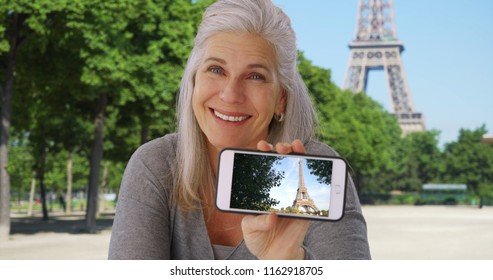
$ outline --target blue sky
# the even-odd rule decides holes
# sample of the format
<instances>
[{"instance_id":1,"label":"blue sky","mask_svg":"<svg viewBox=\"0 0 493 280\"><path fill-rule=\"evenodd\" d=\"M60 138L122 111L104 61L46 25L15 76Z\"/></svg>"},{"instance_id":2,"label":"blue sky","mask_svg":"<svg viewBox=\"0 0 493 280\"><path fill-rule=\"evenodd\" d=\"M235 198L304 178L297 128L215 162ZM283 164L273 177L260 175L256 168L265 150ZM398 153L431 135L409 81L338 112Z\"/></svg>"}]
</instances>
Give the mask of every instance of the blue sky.
<instances>
[{"instance_id":1,"label":"blue sky","mask_svg":"<svg viewBox=\"0 0 493 280\"><path fill-rule=\"evenodd\" d=\"M439 139L441 146L445 143L456 141L461 128L475 129L485 124L489 135L493 135L493 0L394 0L394 9L398 39L406 46L402 56L405 72L416 109L425 115L427 129L435 129L441 132ZM272 0L291 17L293 27L297 34L298 47L313 64L333 71L331 80L341 87L344 78L350 51L347 45L353 39L357 15L358 0ZM380 103L389 111L391 106L383 71L370 71L367 94Z\"/></svg>"}]
</instances>

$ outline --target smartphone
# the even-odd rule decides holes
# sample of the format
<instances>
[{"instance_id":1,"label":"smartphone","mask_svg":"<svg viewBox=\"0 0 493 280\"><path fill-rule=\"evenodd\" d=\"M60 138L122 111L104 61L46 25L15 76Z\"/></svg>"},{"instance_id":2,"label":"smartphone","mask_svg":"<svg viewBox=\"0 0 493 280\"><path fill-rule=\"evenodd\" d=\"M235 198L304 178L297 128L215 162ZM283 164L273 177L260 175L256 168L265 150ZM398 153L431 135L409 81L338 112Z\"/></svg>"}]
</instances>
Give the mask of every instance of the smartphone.
<instances>
[{"instance_id":1,"label":"smartphone","mask_svg":"<svg viewBox=\"0 0 493 280\"><path fill-rule=\"evenodd\" d=\"M255 214L265 214L274 212L281 216L336 221L342 218L344 211L347 175L347 164L345 160L339 157L333 157L299 154L280 155L275 153L233 149L228 148L220 151L216 193L216 207L222 211Z\"/></svg>"}]
</instances>

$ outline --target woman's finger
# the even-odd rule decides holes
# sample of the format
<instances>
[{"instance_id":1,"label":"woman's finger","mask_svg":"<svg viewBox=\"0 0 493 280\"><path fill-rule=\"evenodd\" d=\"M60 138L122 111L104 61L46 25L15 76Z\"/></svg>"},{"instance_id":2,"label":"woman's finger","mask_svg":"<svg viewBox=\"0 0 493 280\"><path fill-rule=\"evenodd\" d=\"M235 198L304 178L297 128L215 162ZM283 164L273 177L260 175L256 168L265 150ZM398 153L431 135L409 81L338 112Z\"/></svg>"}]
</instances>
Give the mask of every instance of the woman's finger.
<instances>
[{"instance_id":1,"label":"woman's finger","mask_svg":"<svg viewBox=\"0 0 493 280\"><path fill-rule=\"evenodd\" d=\"M304 154L305 153L305 149L303 143L298 139L297 139L293 141L291 145L294 153L300 153Z\"/></svg>"},{"instance_id":2,"label":"woman's finger","mask_svg":"<svg viewBox=\"0 0 493 280\"><path fill-rule=\"evenodd\" d=\"M277 143L275 147L277 153L282 154L288 154L293 152L292 147L292 145L287 143Z\"/></svg>"},{"instance_id":3,"label":"woman's finger","mask_svg":"<svg viewBox=\"0 0 493 280\"><path fill-rule=\"evenodd\" d=\"M287 143L277 143L275 147L276 148L276 152L280 154L299 153L303 154L305 153L305 149L303 144L300 139L295 139L291 144Z\"/></svg>"},{"instance_id":4,"label":"woman's finger","mask_svg":"<svg viewBox=\"0 0 493 280\"><path fill-rule=\"evenodd\" d=\"M266 152L273 151L274 149L273 145L264 140L262 140L257 143L257 148L258 150Z\"/></svg>"}]
</instances>

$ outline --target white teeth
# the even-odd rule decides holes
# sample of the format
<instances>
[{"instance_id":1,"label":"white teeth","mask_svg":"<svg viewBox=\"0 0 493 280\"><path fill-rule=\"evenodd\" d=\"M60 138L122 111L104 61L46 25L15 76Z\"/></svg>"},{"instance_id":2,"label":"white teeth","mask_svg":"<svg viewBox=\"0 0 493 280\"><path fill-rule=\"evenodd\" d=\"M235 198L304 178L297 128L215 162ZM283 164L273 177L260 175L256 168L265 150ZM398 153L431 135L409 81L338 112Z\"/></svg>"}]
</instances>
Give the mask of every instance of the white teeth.
<instances>
[{"instance_id":1,"label":"white teeth","mask_svg":"<svg viewBox=\"0 0 493 280\"><path fill-rule=\"evenodd\" d=\"M248 118L248 116L230 116L224 115L214 110L214 114L221 119L227 121L235 122L239 122L244 120Z\"/></svg>"}]
</instances>

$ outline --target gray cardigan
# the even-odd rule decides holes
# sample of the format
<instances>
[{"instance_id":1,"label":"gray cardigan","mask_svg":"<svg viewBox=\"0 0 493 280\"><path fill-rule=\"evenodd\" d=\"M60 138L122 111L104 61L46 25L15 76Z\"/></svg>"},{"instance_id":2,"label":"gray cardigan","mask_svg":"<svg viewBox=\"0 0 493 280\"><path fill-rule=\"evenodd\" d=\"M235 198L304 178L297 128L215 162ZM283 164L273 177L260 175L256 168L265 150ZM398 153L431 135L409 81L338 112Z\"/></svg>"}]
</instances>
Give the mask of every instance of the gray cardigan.
<instances>
[{"instance_id":1,"label":"gray cardigan","mask_svg":"<svg viewBox=\"0 0 493 280\"><path fill-rule=\"evenodd\" d=\"M147 143L140 147L131 158L126 168L121 185L112 232L109 251L109 259L214 259L213 249L209 239L202 211L198 210L186 214L179 209L175 202L169 200L169 196L174 185L173 175L176 164L177 134L170 134ZM370 255L365 222L352 180L348 180L348 187L344 218L338 222L322 221L311 221L304 242L307 259L369 259ZM319 155L335 155L334 151L329 147L321 143L312 141L305 146L307 153ZM242 241L226 259L257 259L249 251Z\"/></svg>"}]
</instances>

